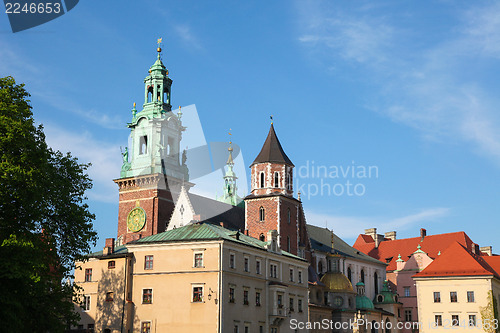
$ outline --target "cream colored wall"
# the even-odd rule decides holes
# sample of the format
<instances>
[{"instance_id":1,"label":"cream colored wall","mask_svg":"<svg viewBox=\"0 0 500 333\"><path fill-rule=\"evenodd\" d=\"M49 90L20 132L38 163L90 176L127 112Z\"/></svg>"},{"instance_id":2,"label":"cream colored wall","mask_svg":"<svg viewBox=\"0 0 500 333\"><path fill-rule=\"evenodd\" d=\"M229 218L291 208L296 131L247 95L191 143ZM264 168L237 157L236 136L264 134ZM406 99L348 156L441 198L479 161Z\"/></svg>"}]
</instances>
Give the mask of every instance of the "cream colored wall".
<instances>
[{"instance_id":1,"label":"cream colored wall","mask_svg":"<svg viewBox=\"0 0 500 333\"><path fill-rule=\"evenodd\" d=\"M264 251L230 242L225 242L222 259L224 271L222 282L223 288L222 304L223 318L223 332L233 332L235 324L239 327L239 332L244 332L245 325L249 327L250 332L259 332L259 326L263 326L264 332L268 332L274 318L270 316L275 308L276 298L275 292L269 286L270 281L282 283L288 287L282 287L284 296L283 301L284 307L288 308L290 296L294 298L294 311L279 325L279 333L292 332L288 320L295 319L306 322L308 315L307 262L303 262L270 252ZM277 279L270 278L270 263L278 264ZM235 290L235 303L229 303L229 289L231 285ZM249 289L249 305L243 304L243 289ZM261 293L261 307L255 305L255 294L258 288ZM235 268L230 268L229 264L231 252L235 255ZM261 260L261 274L256 274L256 263L257 259ZM249 258L249 272L244 271L244 257ZM298 298L302 299L302 313L298 312ZM290 281L290 268L294 269L294 282ZM298 270L302 271L302 283L298 282Z\"/></svg>"},{"instance_id":2,"label":"cream colored wall","mask_svg":"<svg viewBox=\"0 0 500 333\"><path fill-rule=\"evenodd\" d=\"M463 327L463 323L467 323L469 319L469 315L476 315L476 320L479 324L481 320L480 307L486 305L488 293L492 287L491 277L453 277L449 278L415 278L417 290L419 320L422 324L422 328L420 332L448 332L451 328L460 331L483 332L482 328L478 327ZM439 314L442 315L443 327L434 327L434 316ZM460 327L451 327L451 315L459 315ZM474 291L475 302L467 302L467 291ZM450 302L450 292L457 291L457 303ZM434 292L441 292L441 303L434 303Z\"/></svg>"},{"instance_id":3,"label":"cream colored wall","mask_svg":"<svg viewBox=\"0 0 500 333\"><path fill-rule=\"evenodd\" d=\"M218 307L213 296L208 301L208 293L210 289L217 292L219 276L219 242L199 242L188 244L180 244L174 243L148 246L150 245L131 246L129 250L134 253L133 290L132 297L133 307L132 318L133 316L132 331L140 331L141 323L145 321L151 321L151 332L217 332L218 320ZM203 303L192 302L193 284L203 286ZM153 295L152 304L142 304L143 289L153 289ZM204 267L194 267L194 255L197 251L203 253L203 261ZM154 263L152 270L144 270L145 255L153 255Z\"/></svg>"},{"instance_id":4,"label":"cream colored wall","mask_svg":"<svg viewBox=\"0 0 500 333\"><path fill-rule=\"evenodd\" d=\"M124 314L123 322L127 321L124 311L124 289L127 283L125 280L125 274L126 258L122 257L120 258L109 258L101 260L95 258L83 263L77 263L77 267L82 267L75 270L75 283L84 289L81 295L90 295L91 299L90 311L83 311L78 305L76 308L81 317L79 324L83 325L85 329L88 328L88 324L94 323L96 332L100 332L107 328L111 329L112 332L120 332L122 323L122 313ZM85 268L92 268L92 282L85 282ZM113 292L113 302L105 302L106 292ZM115 268L108 270L108 262L112 260L115 261Z\"/></svg>"}]
</instances>

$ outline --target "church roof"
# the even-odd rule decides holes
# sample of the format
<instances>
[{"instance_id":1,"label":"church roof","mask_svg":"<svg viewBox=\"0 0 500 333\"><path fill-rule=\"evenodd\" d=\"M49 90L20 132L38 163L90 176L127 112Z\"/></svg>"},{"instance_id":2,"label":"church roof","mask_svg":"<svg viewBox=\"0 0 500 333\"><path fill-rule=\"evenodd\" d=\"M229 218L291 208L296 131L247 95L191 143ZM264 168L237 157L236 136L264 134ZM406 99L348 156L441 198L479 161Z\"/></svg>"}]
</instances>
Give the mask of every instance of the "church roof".
<instances>
[{"instance_id":1,"label":"church roof","mask_svg":"<svg viewBox=\"0 0 500 333\"><path fill-rule=\"evenodd\" d=\"M221 221L230 228L238 230L245 230L245 213L243 208L229 204L216 200L188 192L188 196L196 215L202 215L202 221L214 224L220 224Z\"/></svg>"},{"instance_id":2,"label":"church roof","mask_svg":"<svg viewBox=\"0 0 500 333\"><path fill-rule=\"evenodd\" d=\"M497 257L481 256L473 253L468 250L458 242L454 242L439 256L421 272L417 273L414 277L432 277L455 276L495 276L500 279L499 275L492 266L498 267L498 261ZM490 261L492 265L487 262Z\"/></svg>"},{"instance_id":3,"label":"church roof","mask_svg":"<svg viewBox=\"0 0 500 333\"><path fill-rule=\"evenodd\" d=\"M256 158L252 164L263 163L268 163L266 162L275 163L286 164L292 166L294 166L291 161L285 153L278 139L274 129L273 124L272 123L269 132L265 142L259 154Z\"/></svg>"},{"instance_id":4,"label":"church roof","mask_svg":"<svg viewBox=\"0 0 500 333\"><path fill-rule=\"evenodd\" d=\"M426 253L432 258L438 257L438 253L443 251L453 243L457 242L463 245L469 250L476 246L465 232L455 232L425 236L423 240L419 237L391 240L386 238L375 248L375 242L371 235L360 234L354 243L353 247L366 254L381 261L389 263L386 271L391 271L396 270L397 266L396 261L400 253L403 260L407 261L410 256L414 253L418 245L421 245L421 250Z\"/></svg>"},{"instance_id":5,"label":"church roof","mask_svg":"<svg viewBox=\"0 0 500 333\"><path fill-rule=\"evenodd\" d=\"M321 252L330 253L332 249L331 246L332 235L332 231L328 230L329 229L307 224L306 226L309 237L311 241L311 245L314 250ZM345 242L333 232L334 248L335 252L345 256L367 261L379 264L383 264L380 261L352 247Z\"/></svg>"}]
</instances>

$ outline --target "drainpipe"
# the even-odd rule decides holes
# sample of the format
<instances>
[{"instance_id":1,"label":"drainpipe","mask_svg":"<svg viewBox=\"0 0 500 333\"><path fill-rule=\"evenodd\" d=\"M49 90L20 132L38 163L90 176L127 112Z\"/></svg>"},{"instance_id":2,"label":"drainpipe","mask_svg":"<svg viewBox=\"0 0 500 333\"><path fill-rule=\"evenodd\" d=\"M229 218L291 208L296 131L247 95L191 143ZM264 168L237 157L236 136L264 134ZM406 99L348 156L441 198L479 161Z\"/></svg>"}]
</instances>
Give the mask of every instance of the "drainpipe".
<instances>
[{"instance_id":1,"label":"drainpipe","mask_svg":"<svg viewBox=\"0 0 500 333\"><path fill-rule=\"evenodd\" d=\"M222 315L221 317L222 310L222 306L223 302L222 297L222 291L224 288L223 284L222 271L222 262L223 264L222 257L222 240L220 244L219 242L219 276L218 297L218 325L218 333L222 333L223 332L222 327L223 329Z\"/></svg>"},{"instance_id":2,"label":"drainpipe","mask_svg":"<svg viewBox=\"0 0 500 333\"><path fill-rule=\"evenodd\" d=\"M121 327L121 333L123 333L124 317L125 308L126 302L127 284L127 268L129 263L128 262L128 256L126 256L125 259L125 265L124 284L124 294L122 308Z\"/></svg>"}]
</instances>

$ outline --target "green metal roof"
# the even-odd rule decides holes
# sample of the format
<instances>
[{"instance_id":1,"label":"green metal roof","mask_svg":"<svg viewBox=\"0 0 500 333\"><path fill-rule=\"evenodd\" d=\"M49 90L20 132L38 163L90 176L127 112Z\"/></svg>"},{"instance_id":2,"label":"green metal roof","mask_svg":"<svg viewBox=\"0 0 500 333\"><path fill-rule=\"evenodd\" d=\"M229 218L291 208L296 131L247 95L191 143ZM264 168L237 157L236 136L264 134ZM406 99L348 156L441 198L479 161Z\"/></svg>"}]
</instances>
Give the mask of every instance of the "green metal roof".
<instances>
[{"instance_id":1,"label":"green metal roof","mask_svg":"<svg viewBox=\"0 0 500 333\"><path fill-rule=\"evenodd\" d=\"M154 243L190 241L213 240L226 240L261 249L266 249L267 242L260 241L260 240L243 234L238 231L227 229L217 225L206 223L195 223L167 231L154 235L142 238L128 244L137 244ZM302 260L304 259L282 250L282 254L286 256Z\"/></svg>"}]
</instances>

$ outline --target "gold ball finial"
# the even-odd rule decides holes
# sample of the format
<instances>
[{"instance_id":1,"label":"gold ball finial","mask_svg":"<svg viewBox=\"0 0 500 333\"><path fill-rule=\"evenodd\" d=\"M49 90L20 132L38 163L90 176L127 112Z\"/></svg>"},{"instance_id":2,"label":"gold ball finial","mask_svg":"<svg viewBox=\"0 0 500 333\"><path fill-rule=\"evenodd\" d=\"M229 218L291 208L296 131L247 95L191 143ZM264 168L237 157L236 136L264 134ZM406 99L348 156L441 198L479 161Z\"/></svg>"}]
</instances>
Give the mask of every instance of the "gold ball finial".
<instances>
[{"instance_id":1,"label":"gold ball finial","mask_svg":"<svg viewBox=\"0 0 500 333\"><path fill-rule=\"evenodd\" d=\"M134 101L133 105L134 109L136 107L136 103Z\"/></svg>"},{"instance_id":2,"label":"gold ball finial","mask_svg":"<svg viewBox=\"0 0 500 333\"><path fill-rule=\"evenodd\" d=\"M159 53L163 50L159 47L157 49L158 54Z\"/></svg>"}]
</instances>

